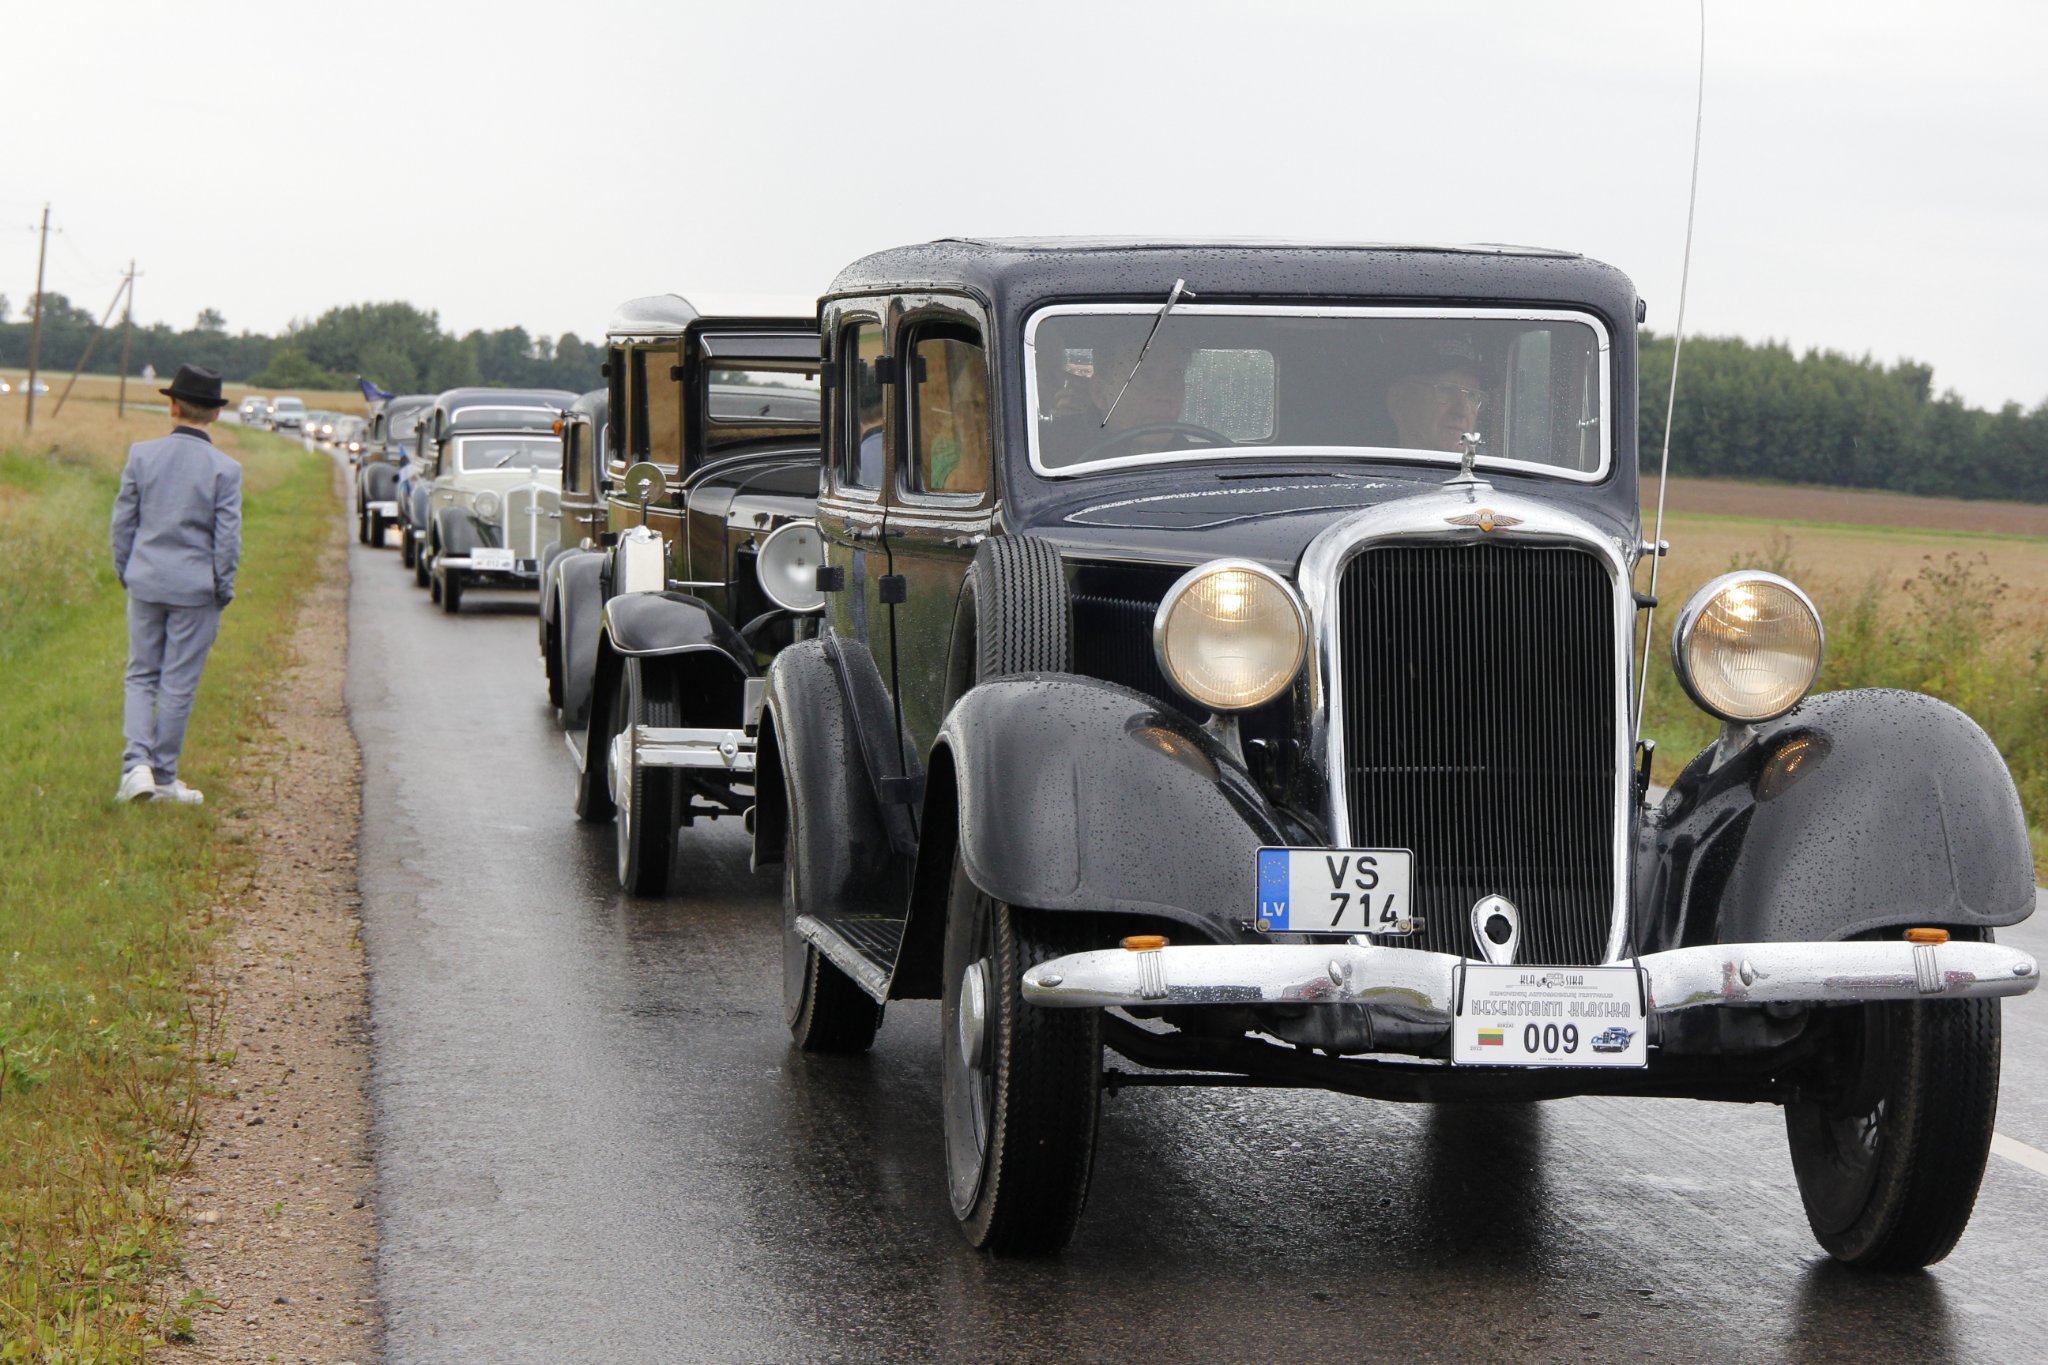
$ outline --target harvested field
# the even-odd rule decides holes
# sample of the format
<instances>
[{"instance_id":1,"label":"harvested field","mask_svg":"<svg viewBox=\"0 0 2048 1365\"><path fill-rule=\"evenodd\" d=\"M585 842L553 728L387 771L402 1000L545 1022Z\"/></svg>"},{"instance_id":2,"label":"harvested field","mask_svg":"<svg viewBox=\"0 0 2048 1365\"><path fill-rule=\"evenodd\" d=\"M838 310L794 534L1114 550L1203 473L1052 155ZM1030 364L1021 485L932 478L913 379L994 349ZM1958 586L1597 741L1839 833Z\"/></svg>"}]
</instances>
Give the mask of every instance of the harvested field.
<instances>
[{"instance_id":1,"label":"harvested field","mask_svg":"<svg viewBox=\"0 0 2048 1365\"><path fill-rule=\"evenodd\" d=\"M1755 518L1768 521L1907 528L2004 535L2048 537L2048 505L1925 497L1879 491L1673 478L1667 495L1667 512ZM1646 525L1655 519L1655 477L1643 480Z\"/></svg>"}]
</instances>

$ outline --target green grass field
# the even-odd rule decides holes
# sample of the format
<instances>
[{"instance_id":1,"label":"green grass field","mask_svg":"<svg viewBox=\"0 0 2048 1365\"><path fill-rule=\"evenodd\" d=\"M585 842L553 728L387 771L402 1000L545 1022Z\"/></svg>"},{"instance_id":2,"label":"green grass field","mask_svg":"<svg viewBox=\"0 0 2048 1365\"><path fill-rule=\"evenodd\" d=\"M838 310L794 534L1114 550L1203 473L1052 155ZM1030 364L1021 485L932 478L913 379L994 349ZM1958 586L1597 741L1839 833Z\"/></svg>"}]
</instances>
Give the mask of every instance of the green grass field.
<instances>
[{"instance_id":1,"label":"green grass field","mask_svg":"<svg viewBox=\"0 0 2048 1365\"><path fill-rule=\"evenodd\" d=\"M107 404L74 401L54 423L42 409L33 441L20 440L20 399L1 400L0 539L0 766L10 798L0 809L0 1107L0 1361L140 1360L151 1339L177 1333L178 1305L153 1301L150 1290L180 1232L165 1179L195 1135L197 1063L212 1034L207 996L195 990L195 970L217 917L245 891L250 860L221 823L249 779L232 766L263 729L264 700L281 668L297 602L317 571L314 551L336 514L329 461L272 437L223 431L220 443L245 463L244 568L201 687L181 774L208 794L204 808L112 804L120 757L121 676L126 652L125 599L109 564L106 523L127 443L167 431L164 415L131 411L122 423Z\"/></svg>"}]
</instances>

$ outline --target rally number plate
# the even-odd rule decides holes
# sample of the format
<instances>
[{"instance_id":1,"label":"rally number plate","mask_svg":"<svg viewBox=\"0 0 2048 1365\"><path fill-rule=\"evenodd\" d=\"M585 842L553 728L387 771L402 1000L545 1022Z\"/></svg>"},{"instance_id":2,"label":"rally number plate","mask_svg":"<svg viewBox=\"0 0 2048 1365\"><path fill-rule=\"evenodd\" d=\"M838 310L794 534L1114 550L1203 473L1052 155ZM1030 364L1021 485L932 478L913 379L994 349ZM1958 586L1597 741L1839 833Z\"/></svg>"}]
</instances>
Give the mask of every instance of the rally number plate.
<instances>
[{"instance_id":1,"label":"rally number plate","mask_svg":"<svg viewBox=\"0 0 2048 1365\"><path fill-rule=\"evenodd\" d=\"M1468 963L1459 969L1452 1061L1460 1065L1606 1067L1643 1067L1647 1065L1643 986L1637 969L1631 966L1554 967Z\"/></svg>"},{"instance_id":2,"label":"rally number plate","mask_svg":"<svg viewBox=\"0 0 2048 1365\"><path fill-rule=\"evenodd\" d=\"M479 570L488 571L510 572L515 568L516 562L515 556L511 548L497 547L479 547L471 551L470 556L473 567Z\"/></svg>"},{"instance_id":3,"label":"rally number plate","mask_svg":"<svg viewBox=\"0 0 2048 1365\"><path fill-rule=\"evenodd\" d=\"M1412 931L1410 900L1412 856L1409 850L1367 849L1321 849L1272 847L1258 849L1256 866L1258 927L1265 932L1288 932L1404 934Z\"/></svg>"}]
</instances>

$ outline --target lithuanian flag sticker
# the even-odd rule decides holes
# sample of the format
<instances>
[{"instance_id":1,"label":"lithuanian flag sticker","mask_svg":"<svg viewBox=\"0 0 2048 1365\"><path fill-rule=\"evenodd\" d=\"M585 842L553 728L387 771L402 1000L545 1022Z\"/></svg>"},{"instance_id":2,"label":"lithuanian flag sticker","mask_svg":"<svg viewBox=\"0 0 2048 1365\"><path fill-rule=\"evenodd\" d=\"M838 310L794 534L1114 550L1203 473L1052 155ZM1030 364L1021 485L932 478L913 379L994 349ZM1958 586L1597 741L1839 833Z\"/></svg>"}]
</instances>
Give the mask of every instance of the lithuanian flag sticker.
<instances>
[{"instance_id":1,"label":"lithuanian flag sticker","mask_svg":"<svg viewBox=\"0 0 2048 1365\"><path fill-rule=\"evenodd\" d=\"M1477 1040L1479 1046L1504 1046L1504 1031L1500 1028L1488 1028L1482 1027L1478 1030Z\"/></svg>"}]
</instances>

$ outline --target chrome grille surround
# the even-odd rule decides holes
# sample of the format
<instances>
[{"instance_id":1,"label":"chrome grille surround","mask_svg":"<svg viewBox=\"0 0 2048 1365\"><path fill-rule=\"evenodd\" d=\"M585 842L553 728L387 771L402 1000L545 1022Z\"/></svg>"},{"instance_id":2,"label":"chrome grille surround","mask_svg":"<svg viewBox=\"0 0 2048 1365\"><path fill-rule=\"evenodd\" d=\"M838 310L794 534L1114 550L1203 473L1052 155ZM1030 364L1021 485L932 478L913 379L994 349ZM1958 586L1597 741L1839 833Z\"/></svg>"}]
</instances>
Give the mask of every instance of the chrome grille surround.
<instances>
[{"instance_id":1,"label":"chrome grille surround","mask_svg":"<svg viewBox=\"0 0 2048 1365\"><path fill-rule=\"evenodd\" d=\"M1610 590L1613 639L1612 744L1611 899L1603 961L1616 961L1626 952L1630 850L1631 697L1630 670L1635 622L1631 586L1637 542L1606 533L1589 521L1551 504L1500 492L1478 482L1395 500L1350 516L1319 533L1303 555L1298 586L1310 616L1311 646L1307 668L1311 751L1324 768L1327 825L1332 842L1349 843L1354 825L1346 779L1343 657L1340 600L1346 570L1356 555L1373 548L1489 543L1580 549L1603 565ZM1483 508L1495 513L1496 530L1451 523L1453 517L1467 517ZM1460 952L1476 958L1476 945L1462 941ZM1418 865L1430 856L1427 849L1415 849Z\"/></svg>"}]
</instances>

